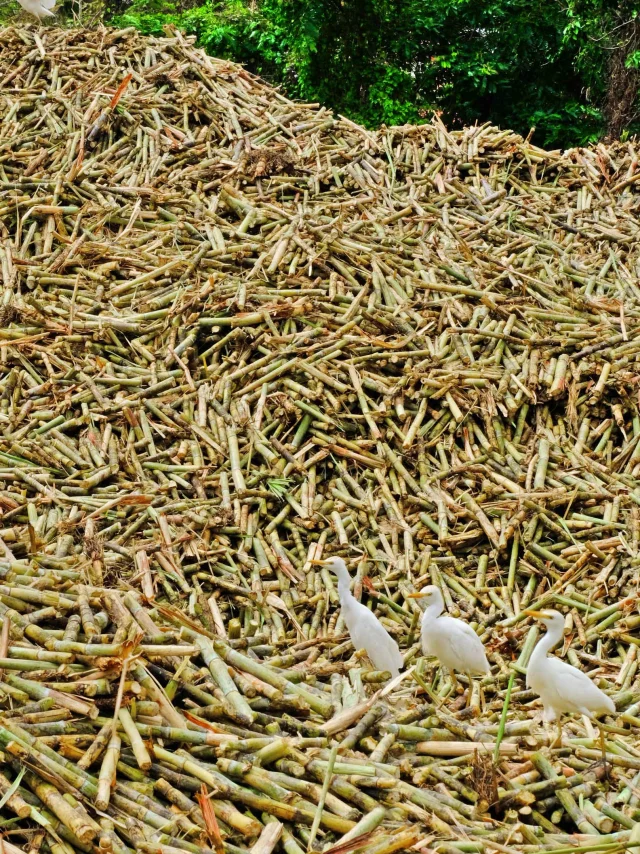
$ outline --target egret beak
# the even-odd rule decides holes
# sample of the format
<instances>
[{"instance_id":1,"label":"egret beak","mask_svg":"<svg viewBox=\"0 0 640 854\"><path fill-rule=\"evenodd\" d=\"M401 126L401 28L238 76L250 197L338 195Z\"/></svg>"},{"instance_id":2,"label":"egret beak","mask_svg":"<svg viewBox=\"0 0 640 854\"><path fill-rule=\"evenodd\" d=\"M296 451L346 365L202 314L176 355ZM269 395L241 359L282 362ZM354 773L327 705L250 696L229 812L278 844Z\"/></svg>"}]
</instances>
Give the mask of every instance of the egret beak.
<instances>
[{"instance_id":1,"label":"egret beak","mask_svg":"<svg viewBox=\"0 0 640 854\"><path fill-rule=\"evenodd\" d=\"M543 619L545 615L544 616L544 612L537 610L524 610L523 613L529 616L531 616L537 619Z\"/></svg>"},{"instance_id":2,"label":"egret beak","mask_svg":"<svg viewBox=\"0 0 640 854\"><path fill-rule=\"evenodd\" d=\"M412 592L414 593L409 593L406 598L419 599L417 598L422 598L427 595L421 592Z\"/></svg>"},{"instance_id":3,"label":"egret beak","mask_svg":"<svg viewBox=\"0 0 640 854\"><path fill-rule=\"evenodd\" d=\"M313 565L325 566L328 562L326 559L314 559L309 561L310 564Z\"/></svg>"}]
</instances>

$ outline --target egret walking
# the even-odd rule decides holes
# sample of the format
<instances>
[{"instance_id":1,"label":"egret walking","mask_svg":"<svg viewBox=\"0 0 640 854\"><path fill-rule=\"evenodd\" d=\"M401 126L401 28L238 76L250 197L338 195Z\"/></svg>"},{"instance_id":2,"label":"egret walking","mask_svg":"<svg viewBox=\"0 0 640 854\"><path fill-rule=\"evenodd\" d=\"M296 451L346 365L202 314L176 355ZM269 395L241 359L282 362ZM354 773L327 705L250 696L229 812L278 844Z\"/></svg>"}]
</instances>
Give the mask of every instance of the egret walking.
<instances>
[{"instance_id":1,"label":"egret walking","mask_svg":"<svg viewBox=\"0 0 640 854\"><path fill-rule=\"evenodd\" d=\"M338 577L338 591L343 617L355 649L365 649L369 658L377 670L389 671L394 678L398 676L404 664L398 645L373 613L356 599L350 591L350 577L345 562L339 557L325 560L314 560L310 563L324 566Z\"/></svg>"},{"instance_id":2,"label":"egret walking","mask_svg":"<svg viewBox=\"0 0 640 854\"><path fill-rule=\"evenodd\" d=\"M421 598L427 604L422 617L421 630L422 652L426 655L436 656L439 662L450 670L455 684L456 680L455 671L464 672L469 679L468 704L471 698L472 675L484 675L490 673L490 667L483 644L471 626L459 619L448 616L441 616L445 606L441 591L437 586L431 585L423 588L420 592L409 594L410 598Z\"/></svg>"},{"instance_id":3,"label":"egret walking","mask_svg":"<svg viewBox=\"0 0 640 854\"><path fill-rule=\"evenodd\" d=\"M56 0L18 0L19 5L26 11L33 15L39 20L45 17L53 16Z\"/></svg>"},{"instance_id":4,"label":"egret walking","mask_svg":"<svg viewBox=\"0 0 640 854\"><path fill-rule=\"evenodd\" d=\"M563 637L564 619L562 614L553 610L526 610L525 613L541 621L545 626L547 631L537 644L532 654L527 668L526 681L527 687L539 694L544 707L544 722L551 722L557 719L558 737L561 745L562 739L561 717L563 713L582 714L591 719L602 713L615 713L615 705L612 699L596 686L587 675L580 670L555 657L547 657L547 653L557 645ZM600 726L600 740L604 763L606 768L606 753L603 730Z\"/></svg>"}]
</instances>

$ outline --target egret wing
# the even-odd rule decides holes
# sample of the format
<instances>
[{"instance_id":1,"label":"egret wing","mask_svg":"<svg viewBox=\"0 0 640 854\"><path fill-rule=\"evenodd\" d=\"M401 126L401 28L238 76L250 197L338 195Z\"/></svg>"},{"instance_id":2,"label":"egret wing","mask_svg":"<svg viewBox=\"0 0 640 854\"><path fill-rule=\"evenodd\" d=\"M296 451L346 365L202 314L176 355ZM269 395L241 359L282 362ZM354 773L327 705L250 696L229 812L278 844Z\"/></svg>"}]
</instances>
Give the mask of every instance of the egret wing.
<instances>
[{"instance_id":1,"label":"egret wing","mask_svg":"<svg viewBox=\"0 0 640 854\"><path fill-rule=\"evenodd\" d=\"M23 9L36 17L40 19L48 16L52 16L53 12L49 11L46 4L37 0L17 0Z\"/></svg>"},{"instance_id":2,"label":"egret wing","mask_svg":"<svg viewBox=\"0 0 640 854\"><path fill-rule=\"evenodd\" d=\"M404 662L397 644L377 618L368 608L354 599L343 605L343 612L346 624L355 648L360 649L364 648L376 669L390 671L393 676L397 675Z\"/></svg>"},{"instance_id":3,"label":"egret wing","mask_svg":"<svg viewBox=\"0 0 640 854\"><path fill-rule=\"evenodd\" d=\"M397 642L385 631L385 637L381 637L379 641L370 651L368 650L369 657L377 670L384 671L389 671L393 677L397 676L404 665L404 660L400 651Z\"/></svg>"},{"instance_id":4,"label":"egret wing","mask_svg":"<svg viewBox=\"0 0 640 854\"><path fill-rule=\"evenodd\" d=\"M490 672L490 668L482 642L474 630L468 624L461 620L450 618L451 623L447 625L447 639L452 651L459 663L456 669L473 673L482 674Z\"/></svg>"},{"instance_id":5,"label":"egret wing","mask_svg":"<svg viewBox=\"0 0 640 854\"><path fill-rule=\"evenodd\" d=\"M585 673L555 657L550 657L546 659L544 671L544 686L539 692L544 701L546 695L557 710L578 712L584 714L594 714L607 712L615 713L615 706L613 700L597 687Z\"/></svg>"}]
</instances>

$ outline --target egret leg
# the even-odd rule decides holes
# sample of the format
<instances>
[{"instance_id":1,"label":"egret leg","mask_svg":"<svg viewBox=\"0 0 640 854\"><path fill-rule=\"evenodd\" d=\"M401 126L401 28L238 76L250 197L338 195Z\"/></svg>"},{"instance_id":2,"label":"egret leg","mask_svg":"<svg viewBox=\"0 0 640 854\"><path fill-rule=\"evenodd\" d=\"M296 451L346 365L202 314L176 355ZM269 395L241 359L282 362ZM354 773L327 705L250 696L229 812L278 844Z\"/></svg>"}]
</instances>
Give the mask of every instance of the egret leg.
<instances>
[{"instance_id":1,"label":"egret leg","mask_svg":"<svg viewBox=\"0 0 640 854\"><path fill-rule=\"evenodd\" d=\"M609 775L609 771L607 762L606 757L606 753L605 734L604 730L601 725L599 728L600 732L600 744L602 756L602 760L605 778L608 779Z\"/></svg>"},{"instance_id":2,"label":"egret leg","mask_svg":"<svg viewBox=\"0 0 640 854\"><path fill-rule=\"evenodd\" d=\"M457 693L458 681L454 670L452 669L451 668L450 672L452 684L452 695L455 697Z\"/></svg>"},{"instance_id":3,"label":"egret leg","mask_svg":"<svg viewBox=\"0 0 640 854\"><path fill-rule=\"evenodd\" d=\"M473 686L471 674L467 672L466 674L468 681L468 688L465 707L468 708L470 707L472 699L472 690Z\"/></svg>"},{"instance_id":4,"label":"egret leg","mask_svg":"<svg viewBox=\"0 0 640 854\"><path fill-rule=\"evenodd\" d=\"M557 736L552 746L553 747L557 746L562 747L562 727L561 718L562 717L558 716L557 723Z\"/></svg>"}]
</instances>

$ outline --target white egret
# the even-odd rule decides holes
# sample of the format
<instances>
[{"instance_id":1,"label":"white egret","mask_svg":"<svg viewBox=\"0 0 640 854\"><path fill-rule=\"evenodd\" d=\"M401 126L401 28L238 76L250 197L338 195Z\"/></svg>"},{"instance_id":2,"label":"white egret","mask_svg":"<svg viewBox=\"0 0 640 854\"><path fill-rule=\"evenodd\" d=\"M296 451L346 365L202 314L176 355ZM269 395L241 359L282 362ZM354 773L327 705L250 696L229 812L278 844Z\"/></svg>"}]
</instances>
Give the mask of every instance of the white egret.
<instances>
[{"instance_id":1,"label":"white egret","mask_svg":"<svg viewBox=\"0 0 640 854\"><path fill-rule=\"evenodd\" d=\"M590 719L604 713L615 714L615 705L612 699L596 686L587 675L580 670L555 657L547 657L547 653L562 640L564 628L564 616L555 610L540 610L526 610L525 613L541 621L545 626L547 631L537 644L532 654L527 668L526 685L540 696L544 707L543 721L550 722L557 720L558 736L561 745L562 739L561 714L565 713L586 715ZM603 760L606 769L606 753L603 730L600 726L600 738Z\"/></svg>"},{"instance_id":2,"label":"white egret","mask_svg":"<svg viewBox=\"0 0 640 854\"><path fill-rule=\"evenodd\" d=\"M18 0L19 5L26 11L33 15L40 20L45 17L53 16L56 0Z\"/></svg>"},{"instance_id":3,"label":"white egret","mask_svg":"<svg viewBox=\"0 0 640 854\"><path fill-rule=\"evenodd\" d=\"M354 597L350 589L350 577L345 562L340 558L331 558L324 560L315 560L310 563L324 566L338 577L338 592L344 620L355 649L364 649L375 668L382 671L389 671L394 679L405 665L397 643L389 634L374 614Z\"/></svg>"},{"instance_id":4,"label":"white egret","mask_svg":"<svg viewBox=\"0 0 640 854\"><path fill-rule=\"evenodd\" d=\"M471 626L459 619L448 616L441 616L445 606L441 590L436 585L430 585L415 593L409 594L410 598L421 598L426 605L422 618L421 629L422 650L424 655L435 656L439 662L451 671L454 682L456 682L455 671L464 672L469 679L468 702L470 702L472 686L471 675L484 675L490 673L490 667L483 644Z\"/></svg>"}]
</instances>

